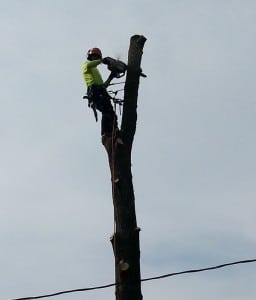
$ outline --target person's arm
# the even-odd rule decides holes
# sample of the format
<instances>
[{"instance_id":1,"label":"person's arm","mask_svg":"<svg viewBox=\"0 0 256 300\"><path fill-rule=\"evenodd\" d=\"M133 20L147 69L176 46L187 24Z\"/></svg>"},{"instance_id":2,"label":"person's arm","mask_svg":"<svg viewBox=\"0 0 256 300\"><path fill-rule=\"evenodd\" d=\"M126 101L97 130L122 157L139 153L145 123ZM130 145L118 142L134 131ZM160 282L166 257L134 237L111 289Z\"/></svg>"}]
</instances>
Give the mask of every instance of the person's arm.
<instances>
[{"instance_id":1,"label":"person's arm","mask_svg":"<svg viewBox=\"0 0 256 300\"><path fill-rule=\"evenodd\" d=\"M105 81L103 85L106 87L108 87L113 78L115 77L113 73L111 72L109 76L106 81Z\"/></svg>"},{"instance_id":2,"label":"person's arm","mask_svg":"<svg viewBox=\"0 0 256 300\"><path fill-rule=\"evenodd\" d=\"M96 59L98 60L87 61L86 66L87 64L87 68L93 68L99 65L102 61L101 59Z\"/></svg>"}]
</instances>

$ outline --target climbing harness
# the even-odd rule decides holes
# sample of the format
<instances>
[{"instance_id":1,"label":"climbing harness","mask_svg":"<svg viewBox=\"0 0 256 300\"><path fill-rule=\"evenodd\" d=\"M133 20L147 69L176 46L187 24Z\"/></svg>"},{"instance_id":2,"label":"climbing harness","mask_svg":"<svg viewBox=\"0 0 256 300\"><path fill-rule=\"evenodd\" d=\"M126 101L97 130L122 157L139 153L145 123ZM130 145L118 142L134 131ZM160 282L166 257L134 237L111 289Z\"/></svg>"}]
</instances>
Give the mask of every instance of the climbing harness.
<instances>
[{"instance_id":1,"label":"climbing harness","mask_svg":"<svg viewBox=\"0 0 256 300\"><path fill-rule=\"evenodd\" d=\"M103 97L108 96L111 101L113 102L114 106L114 110L116 111L117 104L119 107L119 113L121 116L122 112L122 108L124 100L120 98L117 98L117 94L122 91L124 91L124 89L119 89L114 91L115 90L106 91L106 93L108 94L104 95L100 93L96 96L98 97ZM96 104L95 104L93 99L95 96L94 96L92 91L89 90L85 96L83 96L83 99L87 99L88 101L88 107L91 108L92 108L95 118L96 122L98 121L98 116L96 108ZM118 84L120 83L115 83Z\"/></svg>"}]
</instances>

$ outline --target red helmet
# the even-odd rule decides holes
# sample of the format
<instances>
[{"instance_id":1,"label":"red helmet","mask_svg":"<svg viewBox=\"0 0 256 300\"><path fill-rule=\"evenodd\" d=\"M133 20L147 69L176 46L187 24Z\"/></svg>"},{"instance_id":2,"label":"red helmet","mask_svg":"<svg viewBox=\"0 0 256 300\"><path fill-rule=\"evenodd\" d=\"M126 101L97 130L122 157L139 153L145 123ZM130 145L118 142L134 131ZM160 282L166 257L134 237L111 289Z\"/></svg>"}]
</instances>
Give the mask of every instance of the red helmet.
<instances>
[{"instance_id":1,"label":"red helmet","mask_svg":"<svg viewBox=\"0 0 256 300\"><path fill-rule=\"evenodd\" d=\"M101 59L102 58L102 54L100 49L98 48L92 48L88 50L87 55L88 57L93 55L97 56Z\"/></svg>"}]
</instances>

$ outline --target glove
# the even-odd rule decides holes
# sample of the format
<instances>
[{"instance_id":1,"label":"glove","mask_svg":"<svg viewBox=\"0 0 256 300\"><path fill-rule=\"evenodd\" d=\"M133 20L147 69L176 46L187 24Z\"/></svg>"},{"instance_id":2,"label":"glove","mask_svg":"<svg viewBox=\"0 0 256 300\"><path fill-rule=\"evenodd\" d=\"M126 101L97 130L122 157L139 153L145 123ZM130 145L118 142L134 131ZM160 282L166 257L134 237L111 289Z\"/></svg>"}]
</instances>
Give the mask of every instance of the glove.
<instances>
[{"instance_id":1,"label":"glove","mask_svg":"<svg viewBox=\"0 0 256 300\"><path fill-rule=\"evenodd\" d=\"M108 63L108 58L106 56L104 59L103 57L102 63L104 64L108 64L109 62Z\"/></svg>"}]
</instances>

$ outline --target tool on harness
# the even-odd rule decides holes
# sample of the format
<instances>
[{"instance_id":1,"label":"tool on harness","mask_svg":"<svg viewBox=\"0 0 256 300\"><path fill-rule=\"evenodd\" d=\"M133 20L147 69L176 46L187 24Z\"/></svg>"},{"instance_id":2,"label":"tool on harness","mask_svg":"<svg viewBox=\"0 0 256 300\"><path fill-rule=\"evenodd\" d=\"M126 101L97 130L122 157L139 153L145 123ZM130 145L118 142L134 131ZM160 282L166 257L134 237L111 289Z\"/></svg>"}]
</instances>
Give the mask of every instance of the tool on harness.
<instances>
[{"instance_id":1,"label":"tool on harness","mask_svg":"<svg viewBox=\"0 0 256 300\"><path fill-rule=\"evenodd\" d=\"M119 60L114 59L110 57L105 57L102 61L103 63L107 65L108 69L111 71L112 75L116 78L120 78L124 76L126 72L127 68L127 65L123 62Z\"/></svg>"},{"instance_id":2,"label":"tool on harness","mask_svg":"<svg viewBox=\"0 0 256 300\"><path fill-rule=\"evenodd\" d=\"M84 98L82 99L87 99L88 101L88 107L91 108L92 108L96 122L98 121L98 116L97 111L95 105L92 100L88 95L86 95L82 97Z\"/></svg>"}]
</instances>

